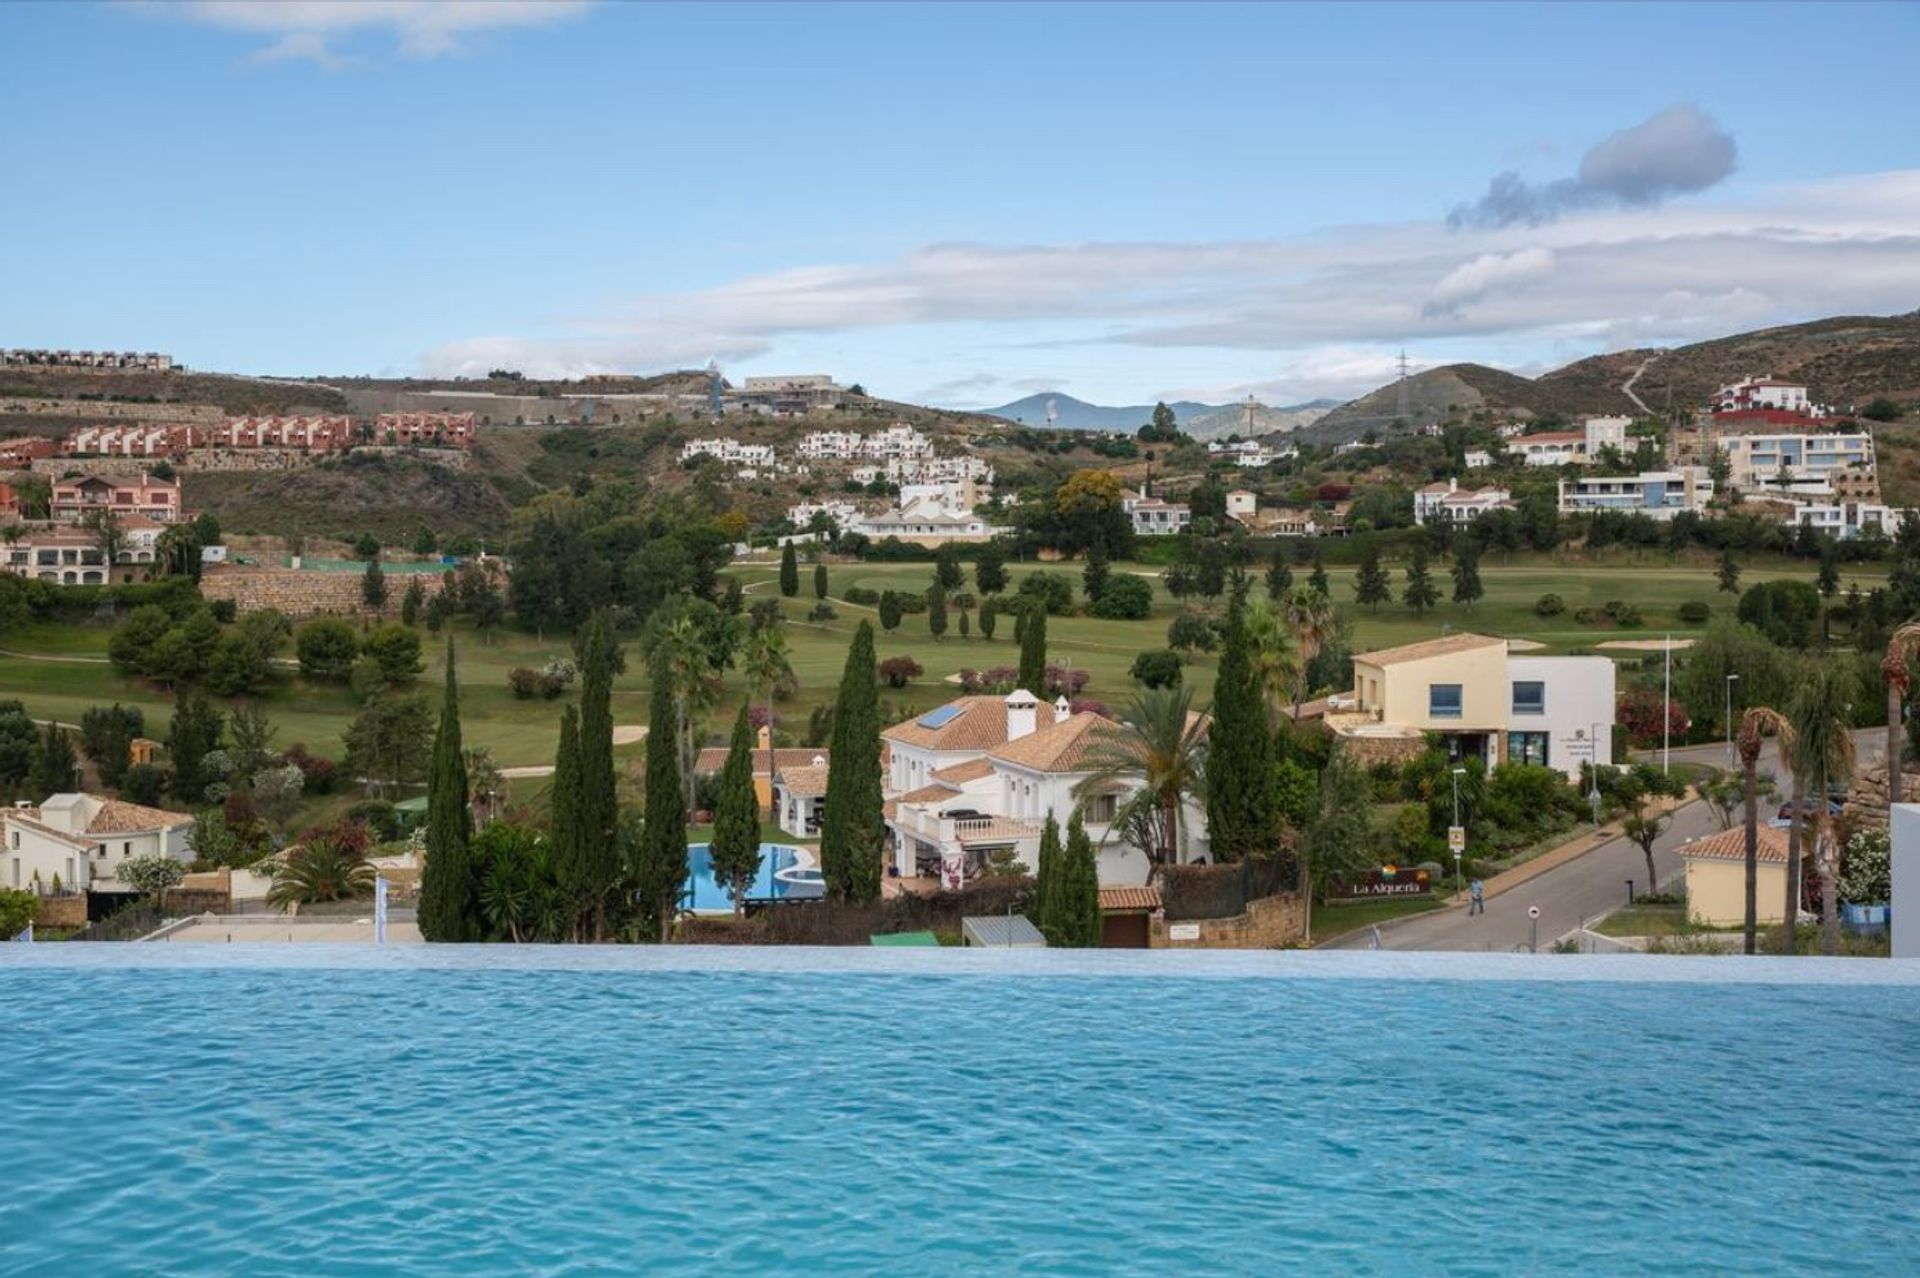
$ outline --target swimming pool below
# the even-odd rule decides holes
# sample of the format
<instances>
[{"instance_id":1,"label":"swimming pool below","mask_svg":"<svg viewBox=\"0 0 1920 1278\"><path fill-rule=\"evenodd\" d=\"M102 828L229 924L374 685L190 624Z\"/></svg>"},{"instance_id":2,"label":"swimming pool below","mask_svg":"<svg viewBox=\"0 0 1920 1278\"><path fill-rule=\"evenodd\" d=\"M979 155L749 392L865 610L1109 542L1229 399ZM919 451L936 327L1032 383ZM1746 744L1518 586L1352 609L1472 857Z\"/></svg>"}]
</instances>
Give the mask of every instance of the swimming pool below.
<instances>
[{"instance_id":1,"label":"swimming pool below","mask_svg":"<svg viewBox=\"0 0 1920 1278\"><path fill-rule=\"evenodd\" d=\"M607 962L607 970L540 970L557 946L520 968L439 971L418 957L344 959L340 970L262 967L195 955L190 970L0 962L0 1027L10 1120L0 1126L0 1274L773 1273L977 1274L1888 1273L1905 1269L1920 1231L1920 987L1135 976L1089 957L1059 976L1008 973L963 951L857 958L864 972L778 970L778 960L714 958L766 970L691 971Z\"/></svg>"},{"instance_id":2,"label":"swimming pool below","mask_svg":"<svg viewBox=\"0 0 1920 1278\"><path fill-rule=\"evenodd\" d=\"M762 860L760 870L748 890L749 900L793 900L816 899L824 894L824 884L808 857L804 863L797 849L788 845L761 844ZM701 913L726 913L734 910L730 891L714 881L708 843L689 844L689 876L687 889L682 901L685 908Z\"/></svg>"}]
</instances>

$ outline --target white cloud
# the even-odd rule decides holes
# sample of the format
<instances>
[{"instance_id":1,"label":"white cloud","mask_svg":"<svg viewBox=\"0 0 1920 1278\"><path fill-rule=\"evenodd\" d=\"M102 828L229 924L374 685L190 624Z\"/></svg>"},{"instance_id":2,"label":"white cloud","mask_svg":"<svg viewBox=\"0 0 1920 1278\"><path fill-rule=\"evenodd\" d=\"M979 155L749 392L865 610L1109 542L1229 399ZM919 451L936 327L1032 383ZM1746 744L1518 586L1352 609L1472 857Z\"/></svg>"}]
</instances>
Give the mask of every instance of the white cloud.
<instances>
[{"instance_id":1,"label":"white cloud","mask_svg":"<svg viewBox=\"0 0 1920 1278\"><path fill-rule=\"evenodd\" d=\"M1920 298L1920 169L1782 188L1747 206L1619 207L1460 236L1433 222L1346 227L1297 237L1213 243L1108 243L1008 246L943 243L879 263L810 266L744 278L704 290L643 296L609 314L569 317L542 331L457 344L424 357L429 374L482 370L495 360L547 374L665 367L754 358L803 335L869 333L950 351L949 370L995 369L1009 384L1059 368L1061 348L1250 351L1288 371L1268 386L1300 399L1352 384L1346 361L1387 358L1399 347L1513 351L1522 358L1678 341L1829 314L1904 312ZM954 335L992 335L968 346Z\"/></svg>"},{"instance_id":2,"label":"white cloud","mask_svg":"<svg viewBox=\"0 0 1920 1278\"><path fill-rule=\"evenodd\" d=\"M249 62L266 63L305 60L332 70L352 62L337 51L337 41L369 34L390 35L399 54L412 59L430 59L463 52L466 37L482 32L544 25L573 18L585 10L591 0L273 0L186 0L166 6L166 11L204 25L276 38L249 56Z\"/></svg>"}]
</instances>

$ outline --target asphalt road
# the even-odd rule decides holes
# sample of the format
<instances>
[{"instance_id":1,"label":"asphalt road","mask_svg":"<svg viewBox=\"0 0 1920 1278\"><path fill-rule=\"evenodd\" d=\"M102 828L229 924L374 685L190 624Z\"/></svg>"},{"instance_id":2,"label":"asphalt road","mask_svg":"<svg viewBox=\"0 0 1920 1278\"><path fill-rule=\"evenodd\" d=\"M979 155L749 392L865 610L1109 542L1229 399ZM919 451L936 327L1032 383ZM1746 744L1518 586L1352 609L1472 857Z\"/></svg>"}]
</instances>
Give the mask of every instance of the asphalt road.
<instances>
[{"instance_id":1,"label":"asphalt road","mask_svg":"<svg viewBox=\"0 0 1920 1278\"><path fill-rule=\"evenodd\" d=\"M1646 862L1640 848L1623 838L1616 838L1510 891L1486 901L1485 913L1469 917L1464 907L1452 907L1382 925L1380 933L1382 948L1401 950L1468 951L1507 951L1526 948L1534 937L1542 950L1566 933L1625 904L1629 878L1636 894L1646 891ZM1676 810L1673 821L1656 845L1655 868L1663 885L1682 872L1677 850L1686 840L1717 832L1721 827L1710 805L1696 800ZM1860 767L1877 762L1883 756L1884 730L1874 729L1855 733ZM1702 746L1673 750L1673 760L1726 764L1725 746ZM1788 782L1771 742L1761 756L1760 770L1776 772L1783 792ZM1345 939L1331 948L1370 949L1373 937L1365 933ZM1533 905L1542 911L1536 927L1527 912ZM1658 762L1657 750L1649 759Z\"/></svg>"}]
</instances>

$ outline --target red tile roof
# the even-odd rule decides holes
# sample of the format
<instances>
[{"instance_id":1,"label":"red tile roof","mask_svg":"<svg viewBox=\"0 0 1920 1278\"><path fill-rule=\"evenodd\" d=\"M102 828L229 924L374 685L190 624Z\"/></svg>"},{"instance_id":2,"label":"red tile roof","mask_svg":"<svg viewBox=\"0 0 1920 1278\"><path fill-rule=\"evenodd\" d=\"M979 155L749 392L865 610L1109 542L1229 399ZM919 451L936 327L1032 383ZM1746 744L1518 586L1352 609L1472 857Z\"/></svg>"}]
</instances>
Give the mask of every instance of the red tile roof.
<instances>
[{"instance_id":1,"label":"red tile roof","mask_svg":"<svg viewBox=\"0 0 1920 1278\"><path fill-rule=\"evenodd\" d=\"M1745 862L1745 825L1737 825L1731 829L1697 840L1679 848L1682 859L1692 859ZM1757 858L1759 862L1784 864L1788 859L1788 831L1762 825L1756 831Z\"/></svg>"},{"instance_id":2,"label":"red tile roof","mask_svg":"<svg viewBox=\"0 0 1920 1278\"><path fill-rule=\"evenodd\" d=\"M1098 908L1103 912L1118 912L1144 910L1150 911L1162 908L1161 890L1151 886L1121 886L1117 887L1103 887L1098 890Z\"/></svg>"}]
</instances>

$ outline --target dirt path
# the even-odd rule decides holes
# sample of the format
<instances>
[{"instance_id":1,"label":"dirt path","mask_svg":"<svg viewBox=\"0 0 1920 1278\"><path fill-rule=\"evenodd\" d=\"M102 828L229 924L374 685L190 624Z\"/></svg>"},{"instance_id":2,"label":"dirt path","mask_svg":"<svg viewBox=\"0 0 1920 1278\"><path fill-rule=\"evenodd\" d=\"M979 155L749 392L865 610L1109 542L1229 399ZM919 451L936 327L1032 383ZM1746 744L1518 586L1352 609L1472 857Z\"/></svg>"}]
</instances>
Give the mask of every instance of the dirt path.
<instances>
[{"instance_id":1,"label":"dirt path","mask_svg":"<svg viewBox=\"0 0 1920 1278\"><path fill-rule=\"evenodd\" d=\"M501 775L508 779L530 779L547 777L553 774L554 766L550 764L510 767L501 769ZM612 743L617 746L643 741L648 736L648 727L644 725L616 725L612 731Z\"/></svg>"},{"instance_id":2,"label":"dirt path","mask_svg":"<svg viewBox=\"0 0 1920 1278\"><path fill-rule=\"evenodd\" d=\"M1656 415L1635 392L1634 387L1647 368L1660 356L1656 353L1640 363L1621 387L1622 393L1632 400L1644 415L1651 417Z\"/></svg>"}]
</instances>

